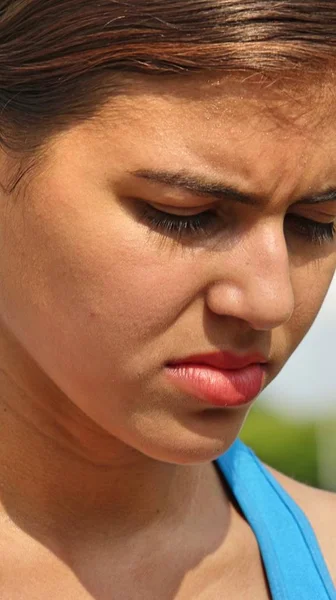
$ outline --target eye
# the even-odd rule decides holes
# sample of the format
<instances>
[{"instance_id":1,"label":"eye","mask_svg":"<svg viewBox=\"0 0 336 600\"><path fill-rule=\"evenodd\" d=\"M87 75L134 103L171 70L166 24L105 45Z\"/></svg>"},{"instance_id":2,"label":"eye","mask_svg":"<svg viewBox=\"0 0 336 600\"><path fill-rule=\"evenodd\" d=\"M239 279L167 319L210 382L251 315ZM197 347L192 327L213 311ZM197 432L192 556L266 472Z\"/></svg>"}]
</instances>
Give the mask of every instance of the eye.
<instances>
[{"instance_id":1,"label":"eye","mask_svg":"<svg viewBox=\"0 0 336 600\"><path fill-rule=\"evenodd\" d=\"M217 213L212 210L208 210L191 215L179 215L159 210L148 204L143 207L140 219L154 230L177 238L203 236L209 235L219 225L219 217ZM319 245L332 242L336 236L336 222L325 223L305 218L299 215L292 214L288 214L285 221L286 227L299 236L314 244Z\"/></svg>"},{"instance_id":2,"label":"eye","mask_svg":"<svg viewBox=\"0 0 336 600\"><path fill-rule=\"evenodd\" d=\"M206 236L218 223L218 217L216 213L210 210L205 211L192 215L183 216L161 211L147 204L143 210L140 218L154 230L161 232L167 235L172 235L180 238L186 236Z\"/></svg>"},{"instance_id":3,"label":"eye","mask_svg":"<svg viewBox=\"0 0 336 600\"><path fill-rule=\"evenodd\" d=\"M321 245L325 243L332 242L336 236L336 222L324 223L312 220L298 215L288 214L286 217L286 223L289 229L300 236L304 238L308 241L318 245Z\"/></svg>"}]
</instances>

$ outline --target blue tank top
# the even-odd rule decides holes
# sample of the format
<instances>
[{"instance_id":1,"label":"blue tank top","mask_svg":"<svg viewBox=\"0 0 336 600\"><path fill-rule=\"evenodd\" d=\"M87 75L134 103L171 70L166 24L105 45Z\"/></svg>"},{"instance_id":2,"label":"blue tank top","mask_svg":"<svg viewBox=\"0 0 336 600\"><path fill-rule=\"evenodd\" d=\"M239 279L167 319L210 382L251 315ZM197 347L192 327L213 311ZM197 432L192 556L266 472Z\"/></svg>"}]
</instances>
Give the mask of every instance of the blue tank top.
<instances>
[{"instance_id":1,"label":"blue tank top","mask_svg":"<svg viewBox=\"0 0 336 600\"><path fill-rule=\"evenodd\" d=\"M258 542L273 600L336 600L336 591L311 525L303 512L251 450L237 439L227 452L215 461L231 490L242 512L253 530Z\"/></svg>"}]
</instances>

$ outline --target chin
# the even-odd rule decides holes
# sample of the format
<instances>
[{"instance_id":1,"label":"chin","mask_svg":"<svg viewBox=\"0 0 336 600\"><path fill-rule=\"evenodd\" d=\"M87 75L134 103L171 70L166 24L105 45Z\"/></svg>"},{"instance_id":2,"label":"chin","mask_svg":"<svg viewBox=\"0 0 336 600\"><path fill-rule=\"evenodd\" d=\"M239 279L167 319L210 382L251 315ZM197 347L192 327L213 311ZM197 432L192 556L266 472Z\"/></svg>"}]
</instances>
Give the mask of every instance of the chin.
<instances>
[{"instance_id":1,"label":"chin","mask_svg":"<svg viewBox=\"0 0 336 600\"><path fill-rule=\"evenodd\" d=\"M192 465L212 462L228 450L235 440L240 431L231 430L224 433L220 438L209 436L205 437L189 431L184 431L181 435L162 436L160 440L151 439L150 443L146 443L143 439L140 445L132 444L134 448L151 459L161 462L179 465Z\"/></svg>"}]
</instances>

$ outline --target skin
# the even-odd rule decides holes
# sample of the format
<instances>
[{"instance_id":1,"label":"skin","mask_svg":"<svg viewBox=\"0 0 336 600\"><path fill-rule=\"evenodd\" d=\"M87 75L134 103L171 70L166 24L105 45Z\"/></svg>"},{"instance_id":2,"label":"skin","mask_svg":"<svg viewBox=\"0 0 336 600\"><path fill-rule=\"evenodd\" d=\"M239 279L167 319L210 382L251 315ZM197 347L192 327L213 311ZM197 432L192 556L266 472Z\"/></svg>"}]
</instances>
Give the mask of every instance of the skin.
<instances>
[{"instance_id":1,"label":"skin","mask_svg":"<svg viewBox=\"0 0 336 600\"><path fill-rule=\"evenodd\" d=\"M161 81L137 77L126 94L110 100L98 116L51 139L39 167L12 194L5 193L10 158L1 156L2 201L0 207L0 347L1 473L0 553L4 566L3 598L20 598L22 564L27 565L25 588L34 597L106 598L115 597L162 597L162 570L169 564L164 598L209 598L224 591L232 598L269 598L256 541L211 463L236 439L251 405L233 409L213 409L178 391L165 377L165 363L187 355L224 350L242 354L259 351L268 359L265 386L275 377L310 328L322 304L336 268L336 240L318 245L302 235L291 215L329 223L336 220L336 201L315 205L297 204L302 198L336 188L336 122L327 89L322 103L312 82L285 94L280 84L269 87L236 77ZM186 171L235 188L258 199L254 205L221 202L129 174L137 170ZM194 214L210 208L218 212L217 227L208 235L181 239L152 230L139 216L143 201L175 214ZM301 490L300 484L286 483L313 518L316 499L334 509L334 499L322 492ZM316 525L323 540L325 527ZM115 577L110 583L112 564Z\"/></svg>"}]
</instances>

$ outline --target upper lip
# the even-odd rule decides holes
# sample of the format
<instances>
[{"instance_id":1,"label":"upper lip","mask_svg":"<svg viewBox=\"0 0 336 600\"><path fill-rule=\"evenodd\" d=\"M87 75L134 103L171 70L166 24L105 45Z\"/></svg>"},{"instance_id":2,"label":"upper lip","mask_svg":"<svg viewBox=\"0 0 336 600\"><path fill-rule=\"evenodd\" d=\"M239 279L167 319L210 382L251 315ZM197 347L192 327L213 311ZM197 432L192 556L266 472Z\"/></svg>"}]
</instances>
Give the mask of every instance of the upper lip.
<instances>
[{"instance_id":1,"label":"upper lip","mask_svg":"<svg viewBox=\"0 0 336 600\"><path fill-rule=\"evenodd\" d=\"M177 365L189 364L210 366L218 369L227 370L238 370L253 364L264 363L269 362L261 353L257 352L244 355L239 355L227 352L214 352L216 353L199 354L186 357L169 363L170 366Z\"/></svg>"}]
</instances>

